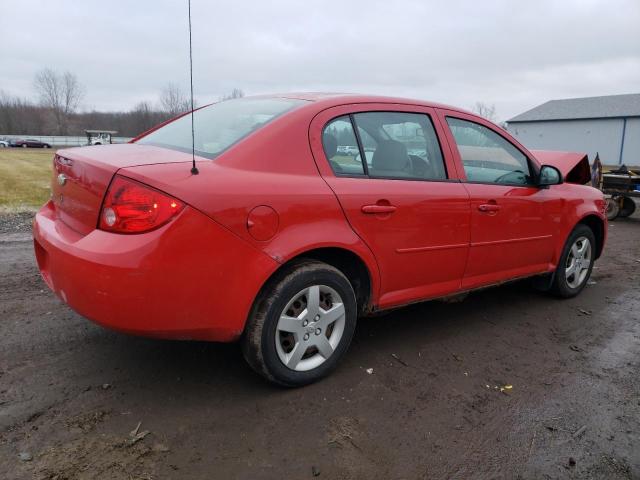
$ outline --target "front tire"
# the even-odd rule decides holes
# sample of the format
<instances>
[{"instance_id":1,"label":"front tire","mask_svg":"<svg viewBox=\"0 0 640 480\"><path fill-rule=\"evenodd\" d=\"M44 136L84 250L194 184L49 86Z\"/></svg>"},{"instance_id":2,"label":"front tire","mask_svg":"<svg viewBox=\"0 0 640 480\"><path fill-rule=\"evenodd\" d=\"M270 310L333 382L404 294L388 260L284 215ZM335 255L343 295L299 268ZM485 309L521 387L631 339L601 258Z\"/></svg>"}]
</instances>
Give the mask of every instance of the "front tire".
<instances>
[{"instance_id":1,"label":"front tire","mask_svg":"<svg viewBox=\"0 0 640 480\"><path fill-rule=\"evenodd\" d=\"M569 236L565 244L560 260L556 269L553 282L550 291L557 296L564 298L570 298L578 295L585 286L591 274L595 258L596 245L594 233L587 225L579 224L574 229Z\"/></svg>"},{"instance_id":2,"label":"front tire","mask_svg":"<svg viewBox=\"0 0 640 480\"><path fill-rule=\"evenodd\" d=\"M267 283L254 303L242 341L242 349L245 358L253 369L271 382L288 387L300 386L314 382L325 376L335 368L348 349L354 333L357 320L357 307L355 293L347 277L337 269L327 264L312 260L302 260L278 273Z\"/></svg>"}]
</instances>

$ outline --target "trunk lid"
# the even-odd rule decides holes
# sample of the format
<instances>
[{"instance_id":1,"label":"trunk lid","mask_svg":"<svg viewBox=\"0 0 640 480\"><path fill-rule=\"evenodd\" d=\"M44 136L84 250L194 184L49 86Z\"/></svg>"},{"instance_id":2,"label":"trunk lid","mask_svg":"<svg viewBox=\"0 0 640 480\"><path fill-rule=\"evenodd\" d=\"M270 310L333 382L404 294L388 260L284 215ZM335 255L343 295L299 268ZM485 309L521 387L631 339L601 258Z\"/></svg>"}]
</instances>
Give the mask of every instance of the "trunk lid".
<instances>
[{"instance_id":1,"label":"trunk lid","mask_svg":"<svg viewBox=\"0 0 640 480\"><path fill-rule=\"evenodd\" d=\"M54 157L51 189L53 202L59 220L82 235L86 235L96 228L104 195L115 173L121 168L134 166L170 163L191 162L191 155L157 147L132 144L122 144L120 145L96 146L59 150Z\"/></svg>"},{"instance_id":2,"label":"trunk lid","mask_svg":"<svg viewBox=\"0 0 640 480\"><path fill-rule=\"evenodd\" d=\"M580 184L585 184L591 182L591 172L587 154L574 152L551 151L539 150L532 150L531 152L541 165L550 165L559 169L563 176L565 182Z\"/></svg>"}]
</instances>

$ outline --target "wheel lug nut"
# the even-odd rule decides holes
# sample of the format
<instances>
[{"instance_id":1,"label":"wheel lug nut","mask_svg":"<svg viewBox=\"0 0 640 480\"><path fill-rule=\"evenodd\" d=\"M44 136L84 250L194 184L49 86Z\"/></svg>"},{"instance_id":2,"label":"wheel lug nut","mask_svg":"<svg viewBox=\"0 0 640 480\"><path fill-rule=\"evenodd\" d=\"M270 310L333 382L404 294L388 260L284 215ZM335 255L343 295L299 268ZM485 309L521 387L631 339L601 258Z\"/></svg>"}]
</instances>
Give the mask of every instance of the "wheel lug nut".
<instances>
[{"instance_id":1,"label":"wheel lug nut","mask_svg":"<svg viewBox=\"0 0 640 480\"><path fill-rule=\"evenodd\" d=\"M305 334L304 337L303 337L305 341L309 339L309 334Z\"/></svg>"},{"instance_id":2,"label":"wheel lug nut","mask_svg":"<svg viewBox=\"0 0 640 480\"><path fill-rule=\"evenodd\" d=\"M315 321L318 321L320 319L320 315L316 315L315 317Z\"/></svg>"},{"instance_id":3,"label":"wheel lug nut","mask_svg":"<svg viewBox=\"0 0 640 480\"><path fill-rule=\"evenodd\" d=\"M303 326L307 326L308 324L308 320L305 319L303 322Z\"/></svg>"},{"instance_id":4,"label":"wheel lug nut","mask_svg":"<svg viewBox=\"0 0 640 480\"><path fill-rule=\"evenodd\" d=\"M315 331L316 336L317 335L320 335L321 333L321 328L317 328Z\"/></svg>"}]
</instances>

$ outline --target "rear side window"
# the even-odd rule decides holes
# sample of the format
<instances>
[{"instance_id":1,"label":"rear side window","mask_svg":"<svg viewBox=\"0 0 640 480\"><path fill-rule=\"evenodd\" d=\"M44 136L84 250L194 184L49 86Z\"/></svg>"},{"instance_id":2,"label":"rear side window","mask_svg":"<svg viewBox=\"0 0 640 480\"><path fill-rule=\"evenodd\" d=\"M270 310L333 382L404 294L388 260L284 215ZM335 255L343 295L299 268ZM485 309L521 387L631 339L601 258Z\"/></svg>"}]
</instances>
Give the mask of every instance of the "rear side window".
<instances>
[{"instance_id":1,"label":"rear side window","mask_svg":"<svg viewBox=\"0 0 640 480\"><path fill-rule=\"evenodd\" d=\"M361 138L369 176L378 178L431 180L443 180L447 178L443 157L434 127L429 117L424 114L397 112L365 112L354 114L354 119Z\"/></svg>"},{"instance_id":2,"label":"rear side window","mask_svg":"<svg viewBox=\"0 0 640 480\"><path fill-rule=\"evenodd\" d=\"M325 126L322 137L324 152L335 174L350 175L364 175L365 173L363 165L359 157L359 152L358 143L353 128L350 117L347 115L334 119Z\"/></svg>"},{"instance_id":3,"label":"rear side window","mask_svg":"<svg viewBox=\"0 0 640 480\"><path fill-rule=\"evenodd\" d=\"M523 185L532 184L533 180L527 157L510 142L488 128L476 123L447 116L447 121L457 145L468 181L482 183L509 184Z\"/></svg>"},{"instance_id":4,"label":"rear side window","mask_svg":"<svg viewBox=\"0 0 640 480\"><path fill-rule=\"evenodd\" d=\"M323 144L326 155L334 172L338 175L358 175L384 179L443 180L447 178L442 152L431 119L424 114L397 112L363 112L336 118L327 124L323 132ZM354 124L357 129L357 135L354 131Z\"/></svg>"},{"instance_id":5,"label":"rear side window","mask_svg":"<svg viewBox=\"0 0 640 480\"><path fill-rule=\"evenodd\" d=\"M272 98L246 98L224 101L205 107L194 112L194 119L195 151L197 155L212 159L246 136L262 127L277 117L303 103L303 100ZM185 115L138 140L136 144L153 145L180 151L191 153L192 147L191 115Z\"/></svg>"}]
</instances>

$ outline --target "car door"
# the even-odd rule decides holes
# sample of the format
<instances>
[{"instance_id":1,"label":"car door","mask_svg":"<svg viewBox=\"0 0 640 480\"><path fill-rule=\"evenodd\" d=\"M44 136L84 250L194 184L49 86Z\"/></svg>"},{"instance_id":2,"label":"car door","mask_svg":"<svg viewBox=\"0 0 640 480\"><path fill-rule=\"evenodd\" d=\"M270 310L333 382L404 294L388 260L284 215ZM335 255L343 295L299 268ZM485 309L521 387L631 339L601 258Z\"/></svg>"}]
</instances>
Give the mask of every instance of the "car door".
<instances>
[{"instance_id":1,"label":"car door","mask_svg":"<svg viewBox=\"0 0 640 480\"><path fill-rule=\"evenodd\" d=\"M469 195L459 181L449 150L441 148L438 135L442 135L441 125L434 121L434 109L394 104L359 104L331 108L315 116L310 128L310 142L320 173L336 195L351 226L373 252L378 263L381 276L378 306L382 308L454 292L459 289L467 258L470 231ZM347 146L356 147L360 153L354 157L337 154Z\"/></svg>"},{"instance_id":2,"label":"car door","mask_svg":"<svg viewBox=\"0 0 640 480\"><path fill-rule=\"evenodd\" d=\"M468 261L462 285L465 289L499 282L504 280L546 271L552 268L555 240L561 216L562 200L555 197L549 188L537 187L536 181L539 168L522 147L508 139L506 135L490 123L474 116L452 111L439 110L439 115L452 148L458 169L464 177L464 185L470 196L471 218L471 239Z\"/></svg>"}]
</instances>

